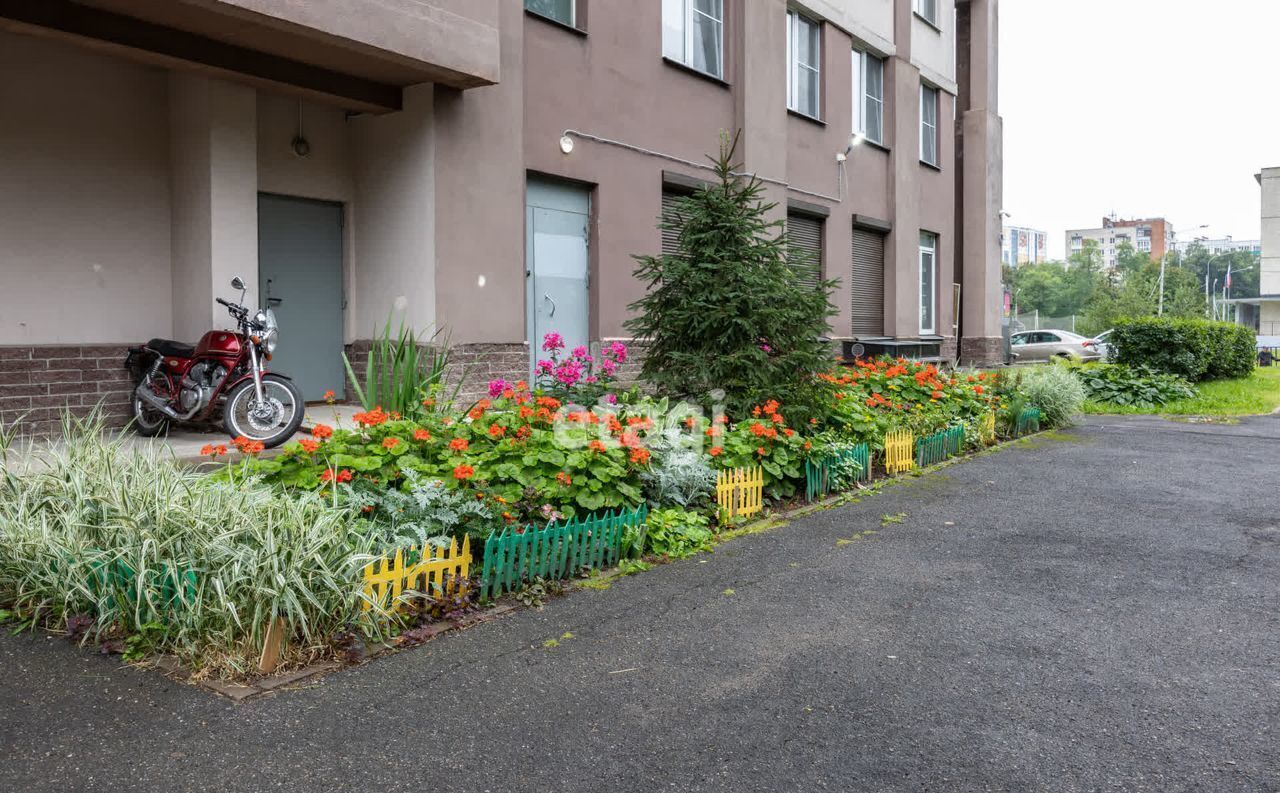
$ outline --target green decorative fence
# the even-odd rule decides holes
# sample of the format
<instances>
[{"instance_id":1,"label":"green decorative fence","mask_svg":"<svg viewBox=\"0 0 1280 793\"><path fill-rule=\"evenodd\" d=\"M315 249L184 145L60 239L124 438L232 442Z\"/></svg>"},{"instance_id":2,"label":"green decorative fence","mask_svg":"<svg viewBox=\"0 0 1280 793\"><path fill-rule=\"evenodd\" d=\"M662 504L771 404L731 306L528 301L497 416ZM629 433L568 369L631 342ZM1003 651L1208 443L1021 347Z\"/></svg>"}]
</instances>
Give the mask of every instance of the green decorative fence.
<instances>
[{"instance_id":1,"label":"green decorative fence","mask_svg":"<svg viewBox=\"0 0 1280 793\"><path fill-rule=\"evenodd\" d=\"M1016 419L1015 426L1015 434L1018 435L1039 431L1042 414L1039 408L1033 407L1023 409Z\"/></svg>"},{"instance_id":2,"label":"green decorative fence","mask_svg":"<svg viewBox=\"0 0 1280 793\"><path fill-rule=\"evenodd\" d=\"M120 558L104 562L96 561L90 563L89 589L96 596L107 594L112 595L123 605L134 611L142 606L144 622L171 613L176 609L195 603L197 598L197 579L193 570L178 570L167 564L147 569L141 579L132 566Z\"/></svg>"},{"instance_id":3,"label":"green decorative fence","mask_svg":"<svg viewBox=\"0 0 1280 793\"><path fill-rule=\"evenodd\" d=\"M870 452L868 444L864 443L817 460L807 460L805 464L806 484L806 498L810 502L827 495L833 490L832 471L841 464L850 461L857 463L860 468L854 478L855 482L865 482L870 480Z\"/></svg>"},{"instance_id":4,"label":"green decorative fence","mask_svg":"<svg viewBox=\"0 0 1280 793\"><path fill-rule=\"evenodd\" d=\"M481 599L492 599L508 591L516 591L524 583L538 577L546 579L560 579L572 576L583 568L599 568L616 564L621 556L622 541L627 529L642 527L647 517L647 505L631 510L592 515L564 523L552 523L541 529L530 526L520 529L507 528L490 536L485 544L480 593Z\"/></svg>"},{"instance_id":5,"label":"green decorative fence","mask_svg":"<svg viewBox=\"0 0 1280 793\"><path fill-rule=\"evenodd\" d=\"M940 462L946 458L948 440L946 431L940 431L919 439L916 446L916 460L917 466L922 467Z\"/></svg>"},{"instance_id":6,"label":"green decorative fence","mask_svg":"<svg viewBox=\"0 0 1280 793\"><path fill-rule=\"evenodd\" d=\"M961 453L964 446L966 435L965 424L957 424L950 427L945 431L946 439L946 453L948 457L958 455Z\"/></svg>"}]
</instances>

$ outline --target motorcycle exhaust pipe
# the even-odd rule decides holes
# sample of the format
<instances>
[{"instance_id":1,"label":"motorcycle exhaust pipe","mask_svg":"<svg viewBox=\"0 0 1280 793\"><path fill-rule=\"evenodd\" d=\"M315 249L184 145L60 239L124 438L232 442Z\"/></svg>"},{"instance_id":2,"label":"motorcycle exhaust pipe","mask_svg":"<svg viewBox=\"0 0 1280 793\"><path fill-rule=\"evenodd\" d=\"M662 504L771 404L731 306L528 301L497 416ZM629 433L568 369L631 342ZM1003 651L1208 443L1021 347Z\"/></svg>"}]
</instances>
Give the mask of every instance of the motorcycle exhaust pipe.
<instances>
[{"instance_id":1,"label":"motorcycle exhaust pipe","mask_svg":"<svg viewBox=\"0 0 1280 793\"><path fill-rule=\"evenodd\" d=\"M182 421L190 420L200 409L199 405L188 413L184 415L175 411L149 387L148 383L144 381L135 390L135 395L154 408L158 410L171 420Z\"/></svg>"}]
</instances>

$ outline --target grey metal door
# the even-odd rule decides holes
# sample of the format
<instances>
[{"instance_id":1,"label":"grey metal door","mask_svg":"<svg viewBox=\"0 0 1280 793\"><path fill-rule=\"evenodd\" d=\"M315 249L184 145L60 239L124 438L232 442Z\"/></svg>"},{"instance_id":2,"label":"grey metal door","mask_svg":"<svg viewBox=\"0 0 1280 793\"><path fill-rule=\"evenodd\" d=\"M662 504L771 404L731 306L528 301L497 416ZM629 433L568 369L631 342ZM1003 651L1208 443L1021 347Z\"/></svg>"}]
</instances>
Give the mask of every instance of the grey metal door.
<instances>
[{"instance_id":1,"label":"grey metal door","mask_svg":"<svg viewBox=\"0 0 1280 793\"><path fill-rule=\"evenodd\" d=\"M343 207L339 204L261 193L258 201L259 249L259 290L262 307L272 307L280 324L280 340L270 368L295 379L306 400L320 400L327 390L343 393L345 377L341 356L343 349Z\"/></svg>"},{"instance_id":2,"label":"grey metal door","mask_svg":"<svg viewBox=\"0 0 1280 793\"><path fill-rule=\"evenodd\" d=\"M542 340L546 333L557 332L563 337L568 349L588 343L588 242L590 194L586 188L530 177L527 186L526 235L528 330L532 356L531 365L540 357L545 357L541 350Z\"/></svg>"}]
</instances>

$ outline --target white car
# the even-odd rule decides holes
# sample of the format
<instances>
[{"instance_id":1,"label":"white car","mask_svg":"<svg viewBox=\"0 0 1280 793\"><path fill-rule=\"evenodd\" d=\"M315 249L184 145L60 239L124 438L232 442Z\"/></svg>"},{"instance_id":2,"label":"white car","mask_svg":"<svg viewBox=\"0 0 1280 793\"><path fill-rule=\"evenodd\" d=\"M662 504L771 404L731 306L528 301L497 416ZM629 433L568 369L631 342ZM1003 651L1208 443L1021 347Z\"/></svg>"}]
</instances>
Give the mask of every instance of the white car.
<instances>
[{"instance_id":1,"label":"white car","mask_svg":"<svg viewBox=\"0 0 1280 793\"><path fill-rule=\"evenodd\" d=\"M1017 356L1017 363L1040 362L1062 359L1068 359L1080 361L1096 361L1101 357L1095 348L1096 341L1068 331L1060 330L1032 330L1013 334L1010 338L1011 349Z\"/></svg>"}]
</instances>

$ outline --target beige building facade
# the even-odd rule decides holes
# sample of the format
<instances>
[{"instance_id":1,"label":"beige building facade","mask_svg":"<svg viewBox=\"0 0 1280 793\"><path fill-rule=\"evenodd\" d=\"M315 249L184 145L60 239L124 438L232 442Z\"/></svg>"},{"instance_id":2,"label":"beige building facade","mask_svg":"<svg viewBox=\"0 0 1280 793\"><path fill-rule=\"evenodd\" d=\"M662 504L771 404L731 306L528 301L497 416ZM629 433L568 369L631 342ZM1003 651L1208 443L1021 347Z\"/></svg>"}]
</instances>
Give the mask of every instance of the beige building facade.
<instances>
[{"instance_id":1,"label":"beige building facade","mask_svg":"<svg viewBox=\"0 0 1280 793\"><path fill-rule=\"evenodd\" d=\"M997 1L839 0L608 3L601 0L408 0L306 4L275 0L53 0L0 4L0 417L46 429L65 405L82 411L105 399L112 416L123 417L130 386L121 367L125 348L155 336L190 340L229 321L213 298L228 296L231 275L246 279L251 303L275 306L282 319L279 371L297 374L309 399L342 386L341 353L360 350L388 318L446 332L473 382L526 375L542 331L561 328L587 344L626 337L627 306L641 294L631 255L662 250L657 221L665 200L699 185L722 130L741 130L741 165L764 180L779 215L820 259L824 276L839 281L830 333L838 352L891 352L984 362L999 358L1001 128L996 101Z\"/></svg>"}]
</instances>

